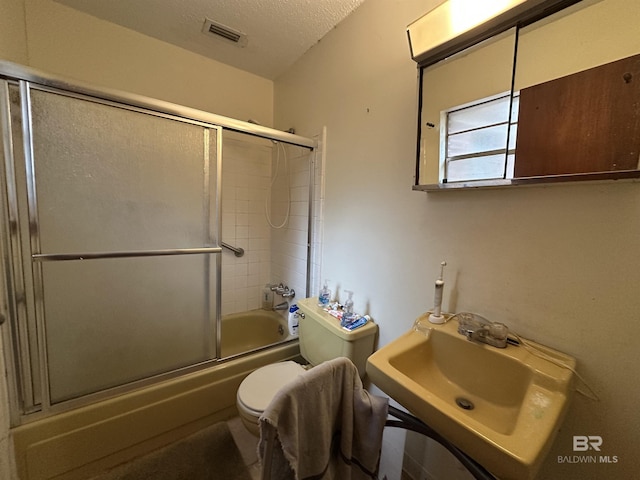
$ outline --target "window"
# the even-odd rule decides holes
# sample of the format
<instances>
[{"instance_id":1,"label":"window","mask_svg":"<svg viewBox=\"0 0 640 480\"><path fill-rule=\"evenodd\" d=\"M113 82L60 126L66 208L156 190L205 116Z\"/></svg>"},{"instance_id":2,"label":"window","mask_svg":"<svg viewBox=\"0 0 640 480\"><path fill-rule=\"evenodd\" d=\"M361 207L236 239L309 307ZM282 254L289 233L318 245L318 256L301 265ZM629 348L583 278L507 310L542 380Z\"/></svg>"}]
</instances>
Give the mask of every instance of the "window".
<instances>
[{"instance_id":1,"label":"window","mask_svg":"<svg viewBox=\"0 0 640 480\"><path fill-rule=\"evenodd\" d=\"M513 178L519 102L519 94L515 92L512 103L510 92L486 98L467 104L458 106L441 113L441 124L443 128L441 139L440 182L445 183Z\"/></svg>"}]
</instances>

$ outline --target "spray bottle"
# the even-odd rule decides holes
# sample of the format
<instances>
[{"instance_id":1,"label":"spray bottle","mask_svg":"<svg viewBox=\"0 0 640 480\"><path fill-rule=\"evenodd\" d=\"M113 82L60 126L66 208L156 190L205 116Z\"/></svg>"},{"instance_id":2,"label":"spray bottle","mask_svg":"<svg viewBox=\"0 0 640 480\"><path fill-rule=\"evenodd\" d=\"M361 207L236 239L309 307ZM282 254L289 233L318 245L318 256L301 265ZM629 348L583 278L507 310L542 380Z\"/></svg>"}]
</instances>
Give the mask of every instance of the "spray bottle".
<instances>
[{"instance_id":1,"label":"spray bottle","mask_svg":"<svg viewBox=\"0 0 640 480\"><path fill-rule=\"evenodd\" d=\"M442 314L441 310L442 306L444 283L443 277L444 267L446 266L446 262L444 260L441 264L440 276L435 283L434 308L433 313L429 317L429 322L435 324L440 324L444 323L446 319Z\"/></svg>"}]
</instances>

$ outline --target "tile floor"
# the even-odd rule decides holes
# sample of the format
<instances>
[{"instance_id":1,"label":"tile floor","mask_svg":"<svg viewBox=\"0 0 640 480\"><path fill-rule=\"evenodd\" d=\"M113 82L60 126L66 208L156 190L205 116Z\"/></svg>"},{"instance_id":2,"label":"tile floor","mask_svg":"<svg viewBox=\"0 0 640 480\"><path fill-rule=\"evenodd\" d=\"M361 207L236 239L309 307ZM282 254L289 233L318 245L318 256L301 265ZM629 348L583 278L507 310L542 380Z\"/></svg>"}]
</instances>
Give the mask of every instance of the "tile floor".
<instances>
[{"instance_id":1,"label":"tile floor","mask_svg":"<svg viewBox=\"0 0 640 480\"><path fill-rule=\"evenodd\" d=\"M253 480L260 480L260 467L257 455L257 450L258 438L251 434L243 425L240 417L237 416L227 421L227 425L242 456L245 464Z\"/></svg>"}]
</instances>

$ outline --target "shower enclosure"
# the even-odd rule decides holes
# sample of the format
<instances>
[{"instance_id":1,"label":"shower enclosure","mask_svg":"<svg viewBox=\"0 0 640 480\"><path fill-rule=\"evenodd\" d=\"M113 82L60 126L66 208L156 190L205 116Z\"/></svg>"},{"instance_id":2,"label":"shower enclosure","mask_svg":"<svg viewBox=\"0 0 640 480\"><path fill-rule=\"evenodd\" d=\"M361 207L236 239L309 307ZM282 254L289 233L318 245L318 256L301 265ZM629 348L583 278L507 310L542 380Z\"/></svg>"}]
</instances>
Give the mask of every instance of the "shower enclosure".
<instances>
[{"instance_id":1,"label":"shower enclosure","mask_svg":"<svg viewBox=\"0 0 640 480\"><path fill-rule=\"evenodd\" d=\"M262 308L261 296L266 284L285 282L301 298L309 295L315 140L142 97L76 85L6 62L0 62L0 118L3 179L1 183L3 284L10 337L5 340L16 424L30 416L35 418L224 361L222 354L223 332L220 326L223 315Z\"/></svg>"}]
</instances>

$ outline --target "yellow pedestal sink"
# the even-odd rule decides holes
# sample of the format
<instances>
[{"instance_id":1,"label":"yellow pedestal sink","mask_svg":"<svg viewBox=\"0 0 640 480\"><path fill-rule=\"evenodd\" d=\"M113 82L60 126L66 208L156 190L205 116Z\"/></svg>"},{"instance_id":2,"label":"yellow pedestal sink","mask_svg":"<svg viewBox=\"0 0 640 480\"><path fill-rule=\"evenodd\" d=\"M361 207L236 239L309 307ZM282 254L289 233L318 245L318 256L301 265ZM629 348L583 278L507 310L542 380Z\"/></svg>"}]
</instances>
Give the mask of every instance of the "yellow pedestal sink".
<instances>
[{"instance_id":1,"label":"yellow pedestal sink","mask_svg":"<svg viewBox=\"0 0 640 480\"><path fill-rule=\"evenodd\" d=\"M571 395L576 360L562 353L532 342L530 347L509 345L504 349L469 340L457 332L457 322L455 318L441 325L430 324L426 313L416 321L413 329L382 348L368 358L366 370L372 382L434 430L501 480L516 480L533 478L550 447L562 421Z\"/></svg>"}]
</instances>

